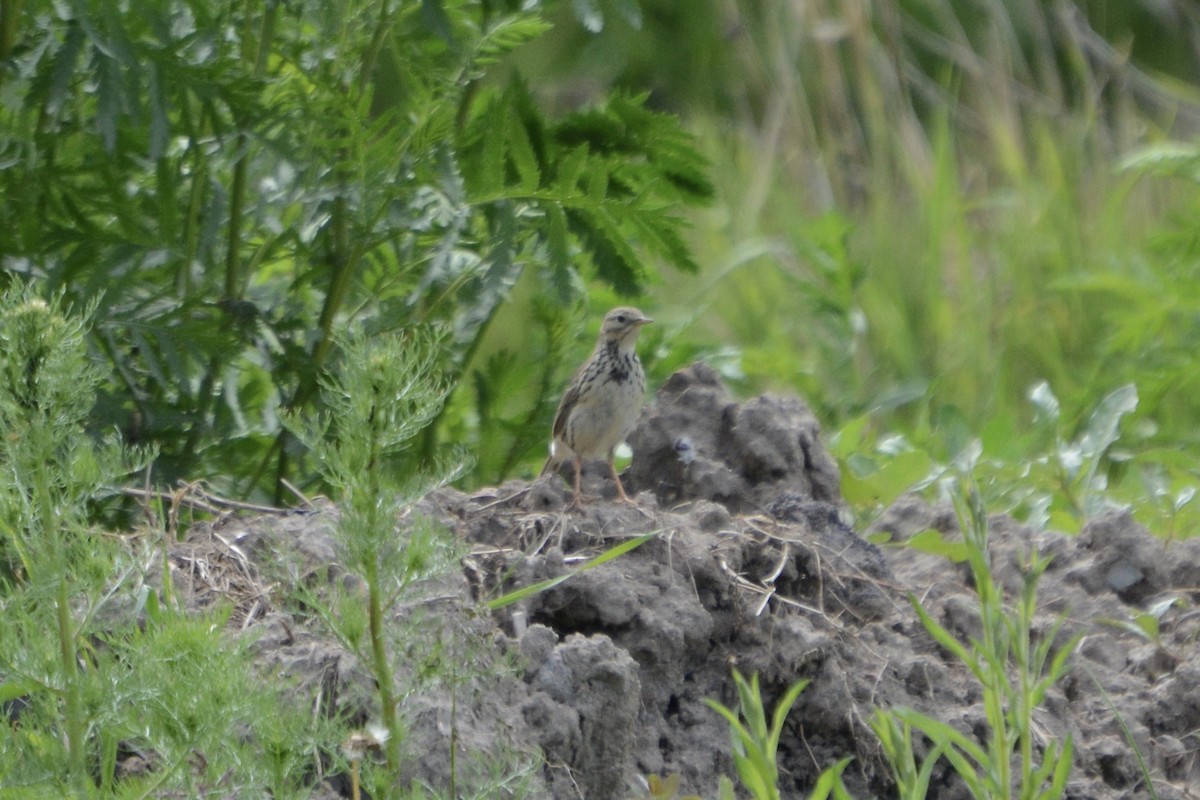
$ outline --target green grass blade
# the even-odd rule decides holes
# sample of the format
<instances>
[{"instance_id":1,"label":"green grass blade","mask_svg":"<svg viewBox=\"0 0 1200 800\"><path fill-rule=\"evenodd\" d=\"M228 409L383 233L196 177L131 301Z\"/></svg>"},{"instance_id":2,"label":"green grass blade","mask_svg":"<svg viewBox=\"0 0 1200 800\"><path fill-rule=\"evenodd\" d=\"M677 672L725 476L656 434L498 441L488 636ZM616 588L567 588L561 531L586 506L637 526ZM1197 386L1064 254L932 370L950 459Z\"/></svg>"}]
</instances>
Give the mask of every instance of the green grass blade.
<instances>
[{"instance_id":1,"label":"green grass blade","mask_svg":"<svg viewBox=\"0 0 1200 800\"><path fill-rule=\"evenodd\" d=\"M853 759L847 756L835 764L825 769L821 774L812 792L809 796L809 800L824 800L832 794L836 798L849 797L841 780L841 774Z\"/></svg>"},{"instance_id":2,"label":"green grass blade","mask_svg":"<svg viewBox=\"0 0 1200 800\"><path fill-rule=\"evenodd\" d=\"M486 607L490 610L497 610L554 587L585 571L602 565L631 551L657 536L659 531L652 532L626 540L583 564L574 570L557 577L538 582L518 589L487 602Z\"/></svg>"},{"instance_id":3,"label":"green grass blade","mask_svg":"<svg viewBox=\"0 0 1200 800\"><path fill-rule=\"evenodd\" d=\"M793 685L778 702L774 709L770 734L770 756L774 757L785 719L802 691L809 685L810 680L804 679Z\"/></svg>"},{"instance_id":4,"label":"green grass blade","mask_svg":"<svg viewBox=\"0 0 1200 800\"><path fill-rule=\"evenodd\" d=\"M749 682L735 669L733 673L734 680L738 690L741 706L741 713L745 717L747 726L758 741L765 741L768 734L757 673L752 676Z\"/></svg>"},{"instance_id":5,"label":"green grass blade","mask_svg":"<svg viewBox=\"0 0 1200 800\"><path fill-rule=\"evenodd\" d=\"M923 800L927 795L932 772L937 762L946 752L949 746L948 742L943 741L937 743L924 760L913 784L913 800Z\"/></svg>"},{"instance_id":6,"label":"green grass blade","mask_svg":"<svg viewBox=\"0 0 1200 800\"><path fill-rule=\"evenodd\" d=\"M1073 738L1068 735L1059 754L1050 788L1041 796L1047 800L1057 800L1064 796L1066 786L1073 764ZM1157 794L1150 779L1148 772L1143 772L1151 797L1157 800ZM1142 766L1146 768L1143 761Z\"/></svg>"},{"instance_id":7,"label":"green grass blade","mask_svg":"<svg viewBox=\"0 0 1200 800\"><path fill-rule=\"evenodd\" d=\"M922 731L935 743L947 743L951 749L956 748L965 753L979 765L987 764L989 760L985 751L975 742L948 724L910 709L901 707L892 712L902 721ZM947 750L948 758L951 750Z\"/></svg>"},{"instance_id":8,"label":"green grass blade","mask_svg":"<svg viewBox=\"0 0 1200 800\"><path fill-rule=\"evenodd\" d=\"M982 681L983 675L977 658L945 628L928 614L915 595L910 594L909 600L923 625L939 644L970 669L975 676Z\"/></svg>"}]
</instances>

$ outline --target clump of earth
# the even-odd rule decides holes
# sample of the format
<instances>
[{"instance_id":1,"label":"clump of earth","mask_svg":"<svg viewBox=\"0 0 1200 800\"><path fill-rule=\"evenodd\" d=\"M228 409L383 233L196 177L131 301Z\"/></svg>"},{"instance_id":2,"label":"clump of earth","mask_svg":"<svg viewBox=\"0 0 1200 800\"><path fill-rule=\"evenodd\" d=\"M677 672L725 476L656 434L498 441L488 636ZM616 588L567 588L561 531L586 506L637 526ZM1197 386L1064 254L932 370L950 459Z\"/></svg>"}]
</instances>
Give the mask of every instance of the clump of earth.
<instances>
[{"instance_id":1,"label":"clump of earth","mask_svg":"<svg viewBox=\"0 0 1200 800\"><path fill-rule=\"evenodd\" d=\"M982 740L988 735L980 688L972 675L927 633L909 600L911 595L964 644L979 633L977 599L965 566L902 545L921 531L959 534L953 509L904 497L864 531L845 522L836 463L824 447L818 422L800 399L772 395L737 403L707 366L699 363L672 376L646 408L630 441L635 457L623 480L636 505L616 504L605 464L589 465L584 490L599 497L581 509L569 509L569 486L556 476L464 493L446 488L426 496L398 526L399 537L419 514L447 527L468 551L459 573L429 586L424 600L397 608L397 625L410 618L461 665L462 679L452 690L442 683L404 699L410 757L406 774L439 788L448 784L454 741L458 785L485 786L490 762L531 764L521 780L490 795L599 800L644 796L646 775L679 775L681 793L713 797L721 774L735 779L728 725L704 699L738 707L732 669L758 677L768 712L794 682L809 681L786 720L777 753L782 796L805 797L823 769L852 756L842 778L855 798L895 796L893 780L869 722L876 709L910 707ZM1126 512L1111 511L1088 521L1077 536L1033 530L1004 515L990 518L990 562L1012 605L1031 552L1052 560L1040 582L1035 634L1066 642L1081 633L1066 674L1036 713L1038 749L1073 738L1074 760L1067 798L1195 797L1200 781L1200 612L1200 540L1165 543L1153 537ZM279 600L290 582L309 586L346 580L332 532L338 510L326 505L306 512L234 518L196 528L172 551L172 565L194 608L233 601L235 635L251 637L263 676L283 677L300 700L364 722L373 717L371 678L350 652ZM653 532L642 546L492 613L480 601L564 575L624 541ZM943 759L934 770L929 797L967 798L966 788ZM316 797L350 796L344 775L319 776ZM1158 619L1158 639L1135 632L1128 622L1151 611ZM870 543L869 534L891 535L884 547ZM420 668L404 657L402 673ZM222 559L236 569L212 569Z\"/></svg>"}]
</instances>

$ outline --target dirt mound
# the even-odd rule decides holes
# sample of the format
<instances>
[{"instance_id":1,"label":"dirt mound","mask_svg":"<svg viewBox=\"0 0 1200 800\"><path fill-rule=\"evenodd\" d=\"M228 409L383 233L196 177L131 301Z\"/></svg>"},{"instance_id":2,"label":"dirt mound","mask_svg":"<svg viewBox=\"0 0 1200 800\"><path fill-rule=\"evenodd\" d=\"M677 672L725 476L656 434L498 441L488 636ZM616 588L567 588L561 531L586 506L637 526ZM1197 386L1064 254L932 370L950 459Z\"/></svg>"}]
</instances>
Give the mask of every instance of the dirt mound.
<instances>
[{"instance_id":1,"label":"dirt mound","mask_svg":"<svg viewBox=\"0 0 1200 800\"><path fill-rule=\"evenodd\" d=\"M630 439L636 457L624 480L638 507L596 501L577 512L565 511L568 489L558 478L518 482L468 495L452 490L435 491L415 510L449 527L471 549L462 574L435 586L421 609L430 640L469 649L474 677L457 690L456 717L444 688L408 698L405 710L420 748L410 773L445 786L452 727L458 736L460 786L485 779L485 758L542 752L547 764L526 778L519 796L598 799L630 797L640 775L680 773L686 791L713 797L719 774L734 775L727 725L702 702L706 697L737 706L729 669L759 674L768 708L797 679L811 679L788 719L779 752L783 796L803 797L821 770L847 755L855 758L843 776L854 797L890 796L895 789L868 721L875 707L908 706L981 736L985 721L976 682L929 637L907 600L910 593L964 642L977 632L976 600L962 567L906 547L876 548L842 521L836 468L810 411L796 398L763 397L740 404L731 399L712 371L699 364L669 379ZM1083 633L1068 676L1036 715L1046 741L1073 736L1077 755L1068 797L1149 797L1129 737L1144 757L1159 798L1197 797L1185 787L1200 785L1200 616L1188 608L1200 594L1200 541L1162 545L1123 512L1092 519L1078 537L1036 532L1002 516L991 520L991 555L997 578L1009 593L1020 590L1023 560L1032 549L1054 558L1041 584L1037 631L1047 636L1064 614L1061 638ZM195 565L213 558L228 558L249 585L223 588L237 601L240 635L254 635L263 671L288 678L298 696L366 721L371 695L369 679L351 654L257 588L265 579L314 587L345 580L330 533L336 509L235 521L195 531L173 556L177 568L193 576L196 604L211 602L212 591ZM653 531L657 536L619 559L583 572L490 616L478 614L476 600L564 574L625 539ZM890 509L872 528L899 542L929 528L955 533L954 514L909 497ZM930 797L965 797L962 786L943 762L932 780ZM1160 616L1157 644L1122 623L1150 609ZM585 491L612 493L601 466L586 475ZM333 777L322 788L328 797L345 791Z\"/></svg>"}]
</instances>

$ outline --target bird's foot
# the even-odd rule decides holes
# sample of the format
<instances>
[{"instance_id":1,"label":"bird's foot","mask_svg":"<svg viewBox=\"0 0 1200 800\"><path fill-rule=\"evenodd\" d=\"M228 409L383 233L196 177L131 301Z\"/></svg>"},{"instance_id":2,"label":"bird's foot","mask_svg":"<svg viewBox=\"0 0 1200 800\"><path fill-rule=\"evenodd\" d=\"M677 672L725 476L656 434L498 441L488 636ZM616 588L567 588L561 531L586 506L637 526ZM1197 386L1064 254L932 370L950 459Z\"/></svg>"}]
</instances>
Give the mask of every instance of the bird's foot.
<instances>
[{"instance_id":1,"label":"bird's foot","mask_svg":"<svg viewBox=\"0 0 1200 800\"><path fill-rule=\"evenodd\" d=\"M573 496L571 500L566 507L567 510L580 511L584 510L585 505L595 502L601 498L591 495L578 494Z\"/></svg>"},{"instance_id":2,"label":"bird's foot","mask_svg":"<svg viewBox=\"0 0 1200 800\"><path fill-rule=\"evenodd\" d=\"M616 469L610 464L611 472L615 483L616 491L616 496L614 501L630 505L637 506L637 501L629 497L624 488Z\"/></svg>"}]
</instances>

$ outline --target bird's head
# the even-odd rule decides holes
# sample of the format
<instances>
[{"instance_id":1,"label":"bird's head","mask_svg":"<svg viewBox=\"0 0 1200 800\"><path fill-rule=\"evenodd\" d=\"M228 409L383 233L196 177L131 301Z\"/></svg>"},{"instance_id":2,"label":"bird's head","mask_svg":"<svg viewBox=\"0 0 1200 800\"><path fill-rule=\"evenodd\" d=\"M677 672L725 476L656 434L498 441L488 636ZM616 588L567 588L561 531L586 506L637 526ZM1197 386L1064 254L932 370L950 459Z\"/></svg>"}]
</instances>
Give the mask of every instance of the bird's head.
<instances>
[{"instance_id":1,"label":"bird's head","mask_svg":"<svg viewBox=\"0 0 1200 800\"><path fill-rule=\"evenodd\" d=\"M635 308L629 307L618 307L609 311L605 316L600 333L601 341L615 341L622 345L630 345L635 342L641 327L654 321Z\"/></svg>"}]
</instances>

